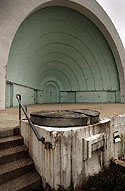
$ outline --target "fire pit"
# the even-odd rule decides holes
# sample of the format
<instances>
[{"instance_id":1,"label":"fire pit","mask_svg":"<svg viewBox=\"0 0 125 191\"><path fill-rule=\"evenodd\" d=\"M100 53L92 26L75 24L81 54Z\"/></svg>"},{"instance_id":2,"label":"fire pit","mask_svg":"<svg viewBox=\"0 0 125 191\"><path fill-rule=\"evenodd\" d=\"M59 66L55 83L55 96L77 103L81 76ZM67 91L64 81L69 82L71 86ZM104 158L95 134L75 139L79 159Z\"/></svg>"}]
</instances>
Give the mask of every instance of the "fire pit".
<instances>
[{"instance_id":1,"label":"fire pit","mask_svg":"<svg viewBox=\"0 0 125 191\"><path fill-rule=\"evenodd\" d=\"M99 122L99 118L100 114L98 111L85 109L81 109L79 110L67 110L45 111L35 112L30 114L31 121L35 124L43 126L54 127L71 127L84 126L97 123Z\"/></svg>"}]
</instances>

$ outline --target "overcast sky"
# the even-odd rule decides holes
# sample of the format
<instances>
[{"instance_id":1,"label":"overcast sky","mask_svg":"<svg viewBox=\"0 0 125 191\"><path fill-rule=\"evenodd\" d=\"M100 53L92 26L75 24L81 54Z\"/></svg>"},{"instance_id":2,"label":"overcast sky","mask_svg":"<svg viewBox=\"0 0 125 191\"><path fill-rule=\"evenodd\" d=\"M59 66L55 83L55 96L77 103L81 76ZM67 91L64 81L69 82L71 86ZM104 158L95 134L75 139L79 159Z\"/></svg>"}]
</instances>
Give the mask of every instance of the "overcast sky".
<instances>
[{"instance_id":1,"label":"overcast sky","mask_svg":"<svg viewBox=\"0 0 125 191\"><path fill-rule=\"evenodd\" d=\"M111 19L115 26L121 38L125 48L125 0L97 0L98 2L99 3L100 3L103 8L107 13Z\"/></svg>"}]
</instances>

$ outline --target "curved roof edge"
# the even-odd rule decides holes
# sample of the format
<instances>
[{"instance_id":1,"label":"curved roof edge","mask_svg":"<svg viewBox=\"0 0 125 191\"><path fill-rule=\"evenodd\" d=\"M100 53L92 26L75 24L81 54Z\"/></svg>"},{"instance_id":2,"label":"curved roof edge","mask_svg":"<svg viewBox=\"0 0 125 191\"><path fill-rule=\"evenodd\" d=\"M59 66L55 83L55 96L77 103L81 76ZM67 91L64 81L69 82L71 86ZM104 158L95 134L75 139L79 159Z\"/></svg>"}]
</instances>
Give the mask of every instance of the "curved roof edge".
<instances>
[{"instance_id":1,"label":"curved roof edge","mask_svg":"<svg viewBox=\"0 0 125 191\"><path fill-rule=\"evenodd\" d=\"M37 10L48 6L65 6L74 9L78 11L89 18L99 29L102 33L106 39L111 49L115 59L119 75L120 81L121 102L125 102L125 89L124 85L125 79L125 51L123 45L116 29L112 22L106 13L96 0L34 0L29 0L31 1L25 0L20 1L12 0L1 0L0 3L0 15L1 19L0 32L0 50L1 48L0 55L0 105L0 109L4 109L5 107L5 99L6 69L10 48L14 37L19 27L24 20L24 19Z\"/></svg>"}]
</instances>

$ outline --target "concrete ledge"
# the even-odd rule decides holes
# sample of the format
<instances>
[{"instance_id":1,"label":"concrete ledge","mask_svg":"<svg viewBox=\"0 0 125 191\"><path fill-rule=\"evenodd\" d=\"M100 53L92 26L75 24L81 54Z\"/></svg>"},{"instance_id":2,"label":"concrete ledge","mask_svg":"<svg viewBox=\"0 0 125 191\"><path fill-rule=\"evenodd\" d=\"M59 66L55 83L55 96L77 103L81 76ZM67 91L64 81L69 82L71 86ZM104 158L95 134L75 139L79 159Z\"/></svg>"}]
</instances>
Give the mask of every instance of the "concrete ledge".
<instances>
[{"instance_id":1,"label":"concrete ledge","mask_svg":"<svg viewBox=\"0 0 125 191\"><path fill-rule=\"evenodd\" d=\"M15 127L15 128L8 129L8 128L1 130L0 131L0 138L11 137L9 136L19 135L19 127Z\"/></svg>"},{"instance_id":2,"label":"concrete ledge","mask_svg":"<svg viewBox=\"0 0 125 191\"><path fill-rule=\"evenodd\" d=\"M36 169L41 176L43 181L44 189L48 185L56 190L61 187L65 189L68 189L72 187L76 188L82 185L84 178L99 172L101 170L105 167L109 166L111 158L119 159L123 153L125 151L120 148L125 146L123 141L121 141L121 134L125 134L125 129L121 128L121 124L117 123L117 119L119 116L109 119L101 120L100 123L95 124L82 127L75 127L62 128L48 127L35 125L39 135L44 137L46 141L50 142L52 145L52 149L46 149L42 143L37 140L28 123L26 119L21 122L21 133L24 138L25 143L29 149L30 156L34 161ZM118 135L120 136L119 141L113 141ZM115 122L116 126L113 125L112 120ZM115 134L116 130L118 132Z\"/></svg>"},{"instance_id":3,"label":"concrete ledge","mask_svg":"<svg viewBox=\"0 0 125 191\"><path fill-rule=\"evenodd\" d=\"M125 161L114 159L112 159L111 164L111 165L115 165L116 166L121 170L125 171Z\"/></svg>"}]
</instances>

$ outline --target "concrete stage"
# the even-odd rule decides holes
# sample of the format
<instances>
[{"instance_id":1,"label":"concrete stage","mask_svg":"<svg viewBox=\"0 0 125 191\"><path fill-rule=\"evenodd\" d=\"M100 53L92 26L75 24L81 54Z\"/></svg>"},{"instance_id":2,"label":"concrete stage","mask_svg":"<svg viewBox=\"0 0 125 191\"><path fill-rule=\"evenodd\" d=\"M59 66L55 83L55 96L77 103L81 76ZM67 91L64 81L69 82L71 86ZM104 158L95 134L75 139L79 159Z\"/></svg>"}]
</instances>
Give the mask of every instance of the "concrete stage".
<instances>
[{"instance_id":1,"label":"concrete stage","mask_svg":"<svg viewBox=\"0 0 125 191\"><path fill-rule=\"evenodd\" d=\"M116 116L121 114L125 114L125 103L111 104L76 104L69 104L65 103L67 104L41 104L29 105L28 108L28 112L29 114L32 112L43 110L49 110L66 109L93 109L99 111L101 114L101 118L103 118L111 116ZM10 129L14 127L18 126L19 121L18 120L18 107L14 107L12 108L7 108L4 110L0 110L0 130L4 130L10 128ZM22 117L24 117L23 115L22 113Z\"/></svg>"}]
</instances>

